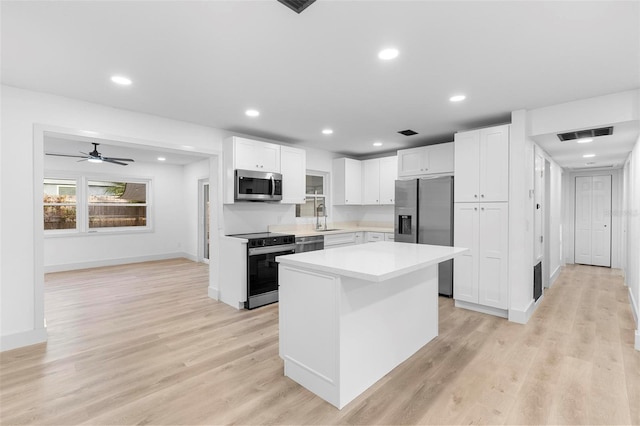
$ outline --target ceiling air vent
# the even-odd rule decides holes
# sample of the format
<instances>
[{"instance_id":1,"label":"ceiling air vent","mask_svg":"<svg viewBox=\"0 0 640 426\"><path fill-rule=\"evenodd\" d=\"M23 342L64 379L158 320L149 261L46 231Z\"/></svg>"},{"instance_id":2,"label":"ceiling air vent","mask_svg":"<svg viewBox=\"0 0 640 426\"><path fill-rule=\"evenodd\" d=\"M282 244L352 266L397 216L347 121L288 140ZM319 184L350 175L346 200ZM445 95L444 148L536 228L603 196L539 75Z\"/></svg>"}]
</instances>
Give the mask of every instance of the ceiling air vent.
<instances>
[{"instance_id":1,"label":"ceiling air vent","mask_svg":"<svg viewBox=\"0 0 640 426\"><path fill-rule=\"evenodd\" d=\"M299 14L300 13L313 3L316 1L314 0L277 0L281 3L285 5L294 11Z\"/></svg>"},{"instance_id":2,"label":"ceiling air vent","mask_svg":"<svg viewBox=\"0 0 640 426\"><path fill-rule=\"evenodd\" d=\"M559 134L557 135L560 141L564 141L595 137L602 136L612 135L613 131L613 126L608 127L593 129L583 130Z\"/></svg>"},{"instance_id":3,"label":"ceiling air vent","mask_svg":"<svg viewBox=\"0 0 640 426\"><path fill-rule=\"evenodd\" d=\"M397 132L405 136L412 136L418 134L418 133L414 131L409 129Z\"/></svg>"}]
</instances>

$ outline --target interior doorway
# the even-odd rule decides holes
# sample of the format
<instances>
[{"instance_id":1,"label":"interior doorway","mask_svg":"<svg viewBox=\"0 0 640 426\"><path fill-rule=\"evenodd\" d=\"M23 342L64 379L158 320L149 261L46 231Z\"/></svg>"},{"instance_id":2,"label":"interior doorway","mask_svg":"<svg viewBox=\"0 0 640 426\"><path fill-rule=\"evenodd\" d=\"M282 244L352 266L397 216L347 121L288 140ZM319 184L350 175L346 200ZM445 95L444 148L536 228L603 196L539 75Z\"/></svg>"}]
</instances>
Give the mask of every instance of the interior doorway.
<instances>
[{"instance_id":1,"label":"interior doorway","mask_svg":"<svg viewBox=\"0 0 640 426\"><path fill-rule=\"evenodd\" d=\"M199 229L198 231L199 235L198 239L199 243L200 262L209 263L210 255L210 187L208 179L199 179Z\"/></svg>"},{"instance_id":2,"label":"interior doorway","mask_svg":"<svg viewBox=\"0 0 640 426\"><path fill-rule=\"evenodd\" d=\"M611 267L611 239L612 175L600 175L598 176L576 176L575 181L575 240L574 244L575 262L580 264Z\"/></svg>"}]
</instances>

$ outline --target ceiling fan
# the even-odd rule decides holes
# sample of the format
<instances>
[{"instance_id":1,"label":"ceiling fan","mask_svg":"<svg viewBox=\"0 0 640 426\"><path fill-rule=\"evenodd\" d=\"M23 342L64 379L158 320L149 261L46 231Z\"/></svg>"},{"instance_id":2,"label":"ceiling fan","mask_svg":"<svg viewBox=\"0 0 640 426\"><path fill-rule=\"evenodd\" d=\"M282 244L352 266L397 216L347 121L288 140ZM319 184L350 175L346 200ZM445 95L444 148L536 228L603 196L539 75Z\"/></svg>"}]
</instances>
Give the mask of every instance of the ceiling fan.
<instances>
[{"instance_id":1,"label":"ceiling fan","mask_svg":"<svg viewBox=\"0 0 640 426\"><path fill-rule=\"evenodd\" d=\"M46 153L46 155L80 158L82 159L77 161L86 161L97 163L106 162L120 165L124 166L129 165L124 162L134 162L133 159L110 157L106 157L101 154L97 149L98 143L91 143L94 145L94 149L89 153L79 152L84 155L74 155L51 153Z\"/></svg>"}]
</instances>

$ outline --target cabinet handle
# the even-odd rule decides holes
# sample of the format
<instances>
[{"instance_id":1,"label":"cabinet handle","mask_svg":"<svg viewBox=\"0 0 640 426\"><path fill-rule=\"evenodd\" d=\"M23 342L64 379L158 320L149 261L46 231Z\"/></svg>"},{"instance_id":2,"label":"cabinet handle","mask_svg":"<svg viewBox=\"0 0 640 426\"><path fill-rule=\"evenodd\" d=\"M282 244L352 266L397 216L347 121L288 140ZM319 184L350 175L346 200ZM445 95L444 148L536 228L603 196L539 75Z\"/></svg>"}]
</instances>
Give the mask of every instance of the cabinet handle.
<instances>
[{"instance_id":1,"label":"cabinet handle","mask_svg":"<svg viewBox=\"0 0 640 426\"><path fill-rule=\"evenodd\" d=\"M477 211L479 209L476 207L474 207L474 211Z\"/></svg>"},{"instance_id":2,"label":"cabinet handle","mask_svg":"<svg viewBox=\"0 0 640 426\"><path fill-rule=\"evenodd\" d=\"M483 207L480 209L483 211L486 209Z\"/></svg>"},{"instance_id":3,"label":"cabinet handle","mask_svg":"<svg viewBox=\"0 0 640 426\"><path fill-rule=\"evenodd\" d=\"M484 198L484 194L481 194L481 197Z\"/></svg>"},{"instance_id":4,"label":"cabinet handle","mask_svg":"<svg viewBox=\"0 0 640 426\"><path fill-rule=\"evenodd\" d=\"M474 198L478 198L477 194L474 194Z\"/></svg>"}]
</instances>

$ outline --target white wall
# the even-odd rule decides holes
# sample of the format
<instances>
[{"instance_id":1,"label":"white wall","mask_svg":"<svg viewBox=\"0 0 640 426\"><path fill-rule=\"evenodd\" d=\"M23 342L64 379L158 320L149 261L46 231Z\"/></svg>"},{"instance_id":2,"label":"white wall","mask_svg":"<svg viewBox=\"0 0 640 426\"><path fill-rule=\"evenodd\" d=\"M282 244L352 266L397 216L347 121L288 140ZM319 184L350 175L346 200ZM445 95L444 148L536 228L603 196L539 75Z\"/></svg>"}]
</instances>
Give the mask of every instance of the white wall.
<instances>
[{"instance_id":1,"label":"white wall","mask_svg":"<svg viewBox=\"0 0 640 426\"><path fill-rule=\"evenodd\" d=\"M554 279L559 275L560 268L563 264L562 257L563 236L562 221L563 217L562 186L563 169L556 163L549 158L550 164L550 207L550 215L549 238L550 242L549 247L549 272L552 285Z\"/></svg>"},{"instance_id":2,"label":"white wall","mask_svg":"<svg viewBox=\"0 0 640 426\"><path fill-rule=\"evenodd\" d=\"M83 130L97 132L102 138L132 143L184 150L183 145L191 146L194 151L214 155L221 154L221 140L227 134L218 130L192 124L103 106L56 96L1 86L2 156L0 166L0 197L3 201L0 214L1 250L0 267L0 351L45 340L43 287L44 241L42 222L41 195L37 197L35 181L41 182L44 168L43 147L44 131L81 134Z\"/></svg>"},{"instance_id":3,"label":"white wall","mask_svg":"<svg viewBox=\"0 0 640 426\"><path fill-rule=\"evenodd\" d=\"M209 159L204 160L185 165L182 169L183 173L182 186L183 205L185 208L182 216L182 220L184 224L183 250L188 258L194 260L198 260L199 248L199 230L200 213L198 209L200 205L199 180L209 178ZM211 233L210 238L215 237L215 232L210 228ZM210 181L210 190L216 191ZM215 240L211 243L216 244Z\"/></svg>"},{"instance_id":4,"label":"white wall","mask_svg":"<svg viewBox=\"0 0 640 426\"><path fill-rule=\"evenodd\" d=\"M520 323L526 323L534 311L533 291L533 248L534 228L533 224L534 202L532 194L534 174L534 145L528 136L527 112L522 110L512 112L512 121L510 133L509 165L510 173L509 198L509 272L509 320Z\"/></svg>"},{"instance_id":5,"label":"white wall","mask_svg":"<svg viewBox=\"0 0 640 426\"><path fill-rule=\"evenodd\" d=\"M625 206L622 217L626 222L626 228L627 232L626 245L625 279L628 287L636 324L635 337L635 346L636 350L640 350L640 236L640 138L638 138L634 148L625 166L625 177L628 179L624 186L626 199Z\"/></svg>"},{"instance_id":6,"label":"white wall","mask_svg":"<svg viewBox=\"0 0 640 426\"><path fill-rule=\"evenodd\" d=\"M82 174L96 178L103 176L107 179L116 176L124 178L140 178L151 179L150 207L148 211L152 225L152 232L145 232L106 234L95 233L89 234L45 235L44 246L44 262L45 272L66 270L183 256L188 257L185 251L187 232L184 219L194 207L183 202L183 166L163 165L136 162L124 167L105 163L97 164L86 162L77 162L73 159L45 156L45 176L61 176L56 170L67 176L77 176Z\"/></svg>"}]
</instances>

